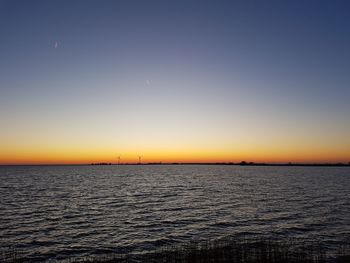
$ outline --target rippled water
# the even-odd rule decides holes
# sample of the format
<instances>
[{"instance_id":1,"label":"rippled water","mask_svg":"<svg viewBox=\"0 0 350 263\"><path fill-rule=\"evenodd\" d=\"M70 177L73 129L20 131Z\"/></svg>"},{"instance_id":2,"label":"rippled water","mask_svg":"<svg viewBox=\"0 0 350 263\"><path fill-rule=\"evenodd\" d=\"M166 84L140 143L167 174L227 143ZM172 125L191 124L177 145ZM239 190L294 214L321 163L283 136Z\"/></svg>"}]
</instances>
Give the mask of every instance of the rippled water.
<instances>
[{"instance_id":1,"label":"rippled water","mask_svg":"<svg viewBox=\"0 0 350 263\"><path fill-rule=\"evenodd\" d=\"M350 235L350 168L342 167L258 167L193 165L155 166L136 165L131 166L34 166L0 167L0 244L2 248L12 246L23 251L27 257L38 260L59 259L109 253L121 248L139 251L152 249L165 245L203 239L231 236L266 235L276 237L300 237L313 240L320 240L330 245L348 242Z\"/></svg>"}]
</instances>

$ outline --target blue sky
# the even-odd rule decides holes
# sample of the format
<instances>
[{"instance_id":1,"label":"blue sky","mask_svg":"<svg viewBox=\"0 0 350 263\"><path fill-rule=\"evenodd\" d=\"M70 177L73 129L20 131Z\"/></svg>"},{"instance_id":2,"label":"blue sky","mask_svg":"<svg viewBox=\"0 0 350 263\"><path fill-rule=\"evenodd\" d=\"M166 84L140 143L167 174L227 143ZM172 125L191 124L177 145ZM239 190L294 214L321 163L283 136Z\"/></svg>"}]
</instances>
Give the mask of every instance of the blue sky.
<instances>
[{"instance_id":1,"label":"blue sky","mask_svg":"<svg viewBox=\"0 0 350 263\"><path fill-rule=\"evenodd\" d=\"M0 136L3 140L3 162L30 162L34 155L39 163L41 156L53 155L47 162L66 162L70 157L76 161L114 158L114 153L124 152L130 160L140 152L150 156L150 160L164 159L233 160L244 158L272 161L277 160L317 161L330 160L348 160L350 156L350 105L350 50L350 4L346 1L8 1L0 0L0 119L1 127ZM97 152L80 159L78 155L84 155L87 150ZM75 152L74 158L64 152ZM286 151L282 157L277 157L281 151Z\"/></svg>"}]
</instances>

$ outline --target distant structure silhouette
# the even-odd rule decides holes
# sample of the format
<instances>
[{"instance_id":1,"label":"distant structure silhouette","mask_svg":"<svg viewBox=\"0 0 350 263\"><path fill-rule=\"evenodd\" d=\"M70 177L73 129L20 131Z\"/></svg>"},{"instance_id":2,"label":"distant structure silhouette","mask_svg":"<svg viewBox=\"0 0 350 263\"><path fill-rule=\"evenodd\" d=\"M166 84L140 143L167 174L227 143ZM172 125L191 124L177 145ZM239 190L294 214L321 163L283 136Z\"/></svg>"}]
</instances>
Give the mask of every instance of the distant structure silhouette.
<instances>
[{"instance_id":1,"label":"distant structure silhouette","mask_svg":"<svg viewBox=\"0 0 350 263\"><path fill-rule=\"evenodd\" d=\"M138 164L141 164L142 162L142 156L138 156L139 161Z\"/></svg>"},{"instance_id":2,"label":"distant structure silhouette","mask_svg":"<svg viewBox=\"0 0 350 263\"><path fill-rule=\"evenodd\" d=\"M117 164L119 165L120 164L121 156L116 157L118 158L118 160Z\"/></svg>"}]
</instances>

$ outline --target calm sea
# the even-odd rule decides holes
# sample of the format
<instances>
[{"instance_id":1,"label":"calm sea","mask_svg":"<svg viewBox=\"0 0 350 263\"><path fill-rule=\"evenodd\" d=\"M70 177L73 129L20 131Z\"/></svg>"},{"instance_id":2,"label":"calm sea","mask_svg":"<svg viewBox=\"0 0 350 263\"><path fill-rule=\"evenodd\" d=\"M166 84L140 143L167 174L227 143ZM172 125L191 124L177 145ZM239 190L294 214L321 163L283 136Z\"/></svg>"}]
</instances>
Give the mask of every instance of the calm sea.
<instances>
[{"instance_id":1,"label":"calm sea","mask_svg":"<svg viewBox=\"0 0 350 263\"><path fill-rule=\"evenodd\" d=\"M349 243L350 231L350 169L345 167L260 167L189 165L158 166L144 165L126 166L32 166L0 167L0 249L12 247L21 251L30 259L46 261L52 259L64 259L89 255L107 254L122 249L130 251L145 251L173 244L181 244L193 240L197 241L230 236L236 237L265 236L280 238L292 237L320 241L329 246L340 244Z\"/></svg>"}]
</instances>

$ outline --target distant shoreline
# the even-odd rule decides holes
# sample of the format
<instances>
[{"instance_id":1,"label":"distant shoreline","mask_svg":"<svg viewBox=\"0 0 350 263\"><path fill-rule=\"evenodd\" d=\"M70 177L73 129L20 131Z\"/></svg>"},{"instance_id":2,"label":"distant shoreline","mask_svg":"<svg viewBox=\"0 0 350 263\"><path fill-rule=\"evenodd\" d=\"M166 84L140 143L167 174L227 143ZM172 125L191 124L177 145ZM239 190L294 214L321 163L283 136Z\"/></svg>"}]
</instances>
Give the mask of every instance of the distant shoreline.
<instances>
[{"instance_id":1,"label":"distant shoreline","mask_svg":"<svg viewBox=\"0 0 350 263\"><path fill-rule=\"evenodd\" d=\"M133 163L119 163L121 164L113 163L101 162L97 163L75 164L0 164L0 168L2 166L136 166L163 165L214 165L237 166L277 166L281 167L285 166L290 167L350 167L350 163L290 163L263 163L247 162L243 161L238 163L234 162L176 162L155 162Z\"/></svg>"}]
</instances>

